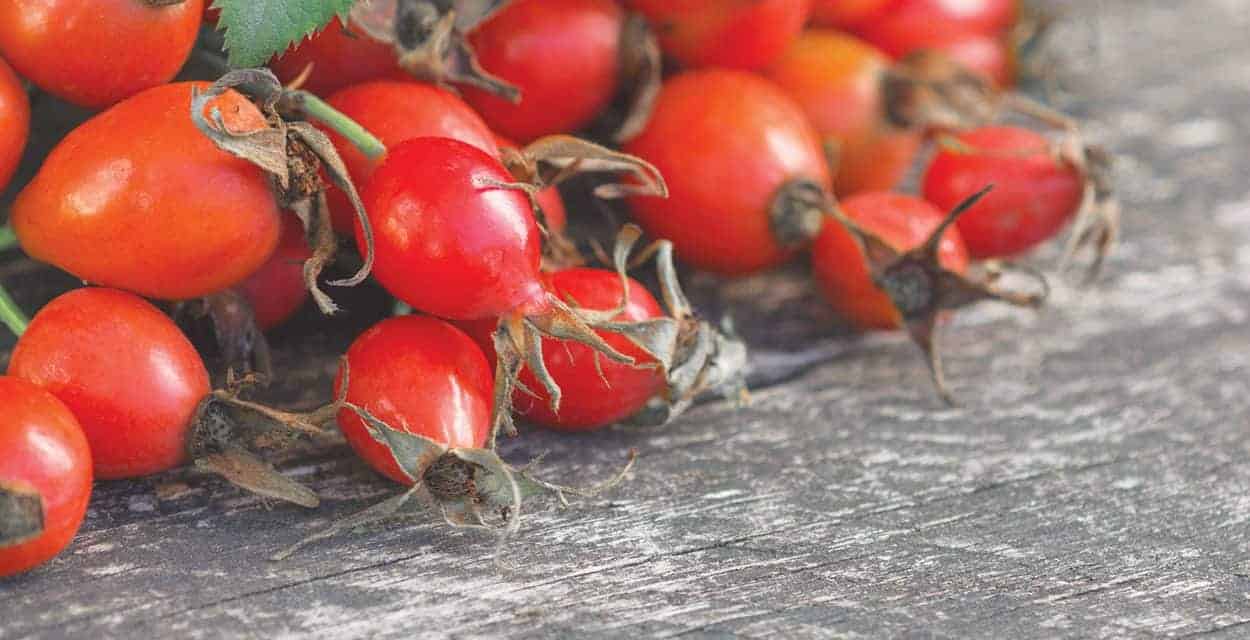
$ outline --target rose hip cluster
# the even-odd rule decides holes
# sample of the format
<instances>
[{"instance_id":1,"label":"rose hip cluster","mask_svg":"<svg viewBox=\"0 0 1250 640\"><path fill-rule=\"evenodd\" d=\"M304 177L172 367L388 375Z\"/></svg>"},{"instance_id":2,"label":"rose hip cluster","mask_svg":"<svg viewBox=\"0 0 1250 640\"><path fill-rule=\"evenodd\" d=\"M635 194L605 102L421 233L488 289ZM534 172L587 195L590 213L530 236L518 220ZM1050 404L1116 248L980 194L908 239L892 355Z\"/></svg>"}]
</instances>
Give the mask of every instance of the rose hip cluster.
<instances>
[{"instance_id":1,"label":"rose hip cluster","mask_svg":"<svg viewBox=\"0 0 1250 640\"><path fill-rule=\"evenodd\" d=\"M862 329L906 329L926 354L939 392L948 399L933 332L939 314L985 299L1036 306L1046 290L1019 292L996 285L1001 268L1076 222L1071 249L1093 244L1096 268L1116 237L1106 154L1083 143L1076 123L1011 91L1021 9L1014 0L641 0L383 1L365 2L259 69L234 70L211 81L172 81L216 16L203 0L16 0L0 4L0 188L13 178L31 129L27 86L96 112L58 142L12 201L3 241L90 284L53 299L29 320L0 289L0 316L18 337L0 393L0 574L26 572L64 549L82 522L94 479L135 478L193 463L261 495L315 508L318 495L272 469L264 454L299 440L333 437L335 426L367 464L408 489L315 537L391 516L415 499L457 525L516 531L523 495L542 490L561 497L589 491L546 482L494 453L498 433L515 435L514 417L559 431L587 431L630 419L667 422L708 391L744 400L745 346L698 315L682 292L674 261L729 278L759 273L807 252L819 291L848 322ZM311 299L327 314L339 310L330 291L371 278L413 313L382 319L348 347L326 405L308 413L287 413L242 397L273 374L263 333L280 326ZM568 237L562 187L624 202L633 218L608 252ZM172 316L209 316L225 364L217 390L204 360ZM927 162L918 197L893 191L916 163ZM658 297L626 271L653 258ZM1005 113L1033 119L1041 130L995 124ZM66 58L63 42L95 51Z\"/></svg>"}]
</instances>

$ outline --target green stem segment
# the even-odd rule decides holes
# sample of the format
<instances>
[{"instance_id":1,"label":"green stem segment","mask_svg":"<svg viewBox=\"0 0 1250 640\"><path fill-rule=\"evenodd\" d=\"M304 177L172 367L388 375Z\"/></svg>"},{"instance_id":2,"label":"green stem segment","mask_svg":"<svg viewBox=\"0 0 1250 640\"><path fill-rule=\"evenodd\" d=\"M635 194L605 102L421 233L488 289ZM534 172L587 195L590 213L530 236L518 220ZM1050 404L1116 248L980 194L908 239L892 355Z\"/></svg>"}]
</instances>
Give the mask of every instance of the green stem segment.
<instances>
[{"instance_id":1,"label":"green stem segment","mask_svg":"<svg viewBox=\"0 0 1250 640\"><path fill-rule=\"evenodd\" d=\"M23 312L4 288L0 285L0 321L12 331L15 336L21 337L28 325L29 321Z\"/></svg>"},{"instance_id":2,"label":"green stem segment","mask_svg":"<svg viewBox=\"0 0 1250 640\"><path fill-rule=\"evenodd\" d=\"M349 141L369 159L378 159L386 153L386 147L379 139L349 117L311 93L304 91L295 91L290 94L304 113L324 124Z\"/></svg>"},{"instance_id":3,"label":"green stem segment","mask_svg":"<svg viewBox=\"0 0 1250 640\"><path fill-rule=\"evenodd\" d=\"M0 252L6 251L14 248L19 244L15 233L11 226L5 225L7 226L0 227Z\"/></svg>"}]
</instances>

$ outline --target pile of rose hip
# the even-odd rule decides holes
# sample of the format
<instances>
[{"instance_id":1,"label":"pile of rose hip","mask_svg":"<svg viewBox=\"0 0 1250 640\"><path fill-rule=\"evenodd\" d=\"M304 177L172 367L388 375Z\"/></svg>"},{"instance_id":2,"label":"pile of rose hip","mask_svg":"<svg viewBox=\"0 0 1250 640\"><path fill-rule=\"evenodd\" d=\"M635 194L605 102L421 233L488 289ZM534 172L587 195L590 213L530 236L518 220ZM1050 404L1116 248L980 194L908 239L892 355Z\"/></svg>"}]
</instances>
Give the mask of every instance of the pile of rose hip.
<instances>
[{"instance_id":1,"label":"pile of rose hip","mask_svg":"<svg viewBox=\"0 0 1250 640\"><path fill-rule=\"evenodd\" d=\"M1095 270L1114 239L1116 210L1107 185L1107 156L1085 144L1070 119L1012 92L1014 56L1035 23L1013 0L515 0L508 2L397 0L367 2L262 69L232 71L202 82L170 82L197 45L200 59L223 61L203 2L12 0L0 6L0 137L0 185L9 182L29 134L28 89L98 112L58 142L11 204L3 241L90 284L57 297L28 321L7 295L0 296L0 315L19 337L0 390L0 576L26 571L52 557L69 542L82 520L94 478L134 478L191 462L262 495L316 507L317 494L274 471L264 455L297 441L342 435L372 467L411 488L330 530L392 516L414 499L457 525L515 531L523 495L579 493L502 462L494 452L497 432L513 433L512 415L555 430L588 431L638 415L665 422L709 390L741 400L745 351L740 341L699 318L681 292L672 259L727 277L758 273L807 250L820 291L849 322L864 329L906 329L922 349L945 398L933 329L939 314L986 298L1036 306L1046 291L1000 288L1006 263L1073 225L1071 249L1093 248ZM328 314L338 309L324 287L353 286L370 276L415 313L384 319L357 339L341 360L334 398L306 415L279 411L240 397L271 373L262 332L281 324L311 297ZM570 240L558 183L587 172L596 176L567 184L626 202L633 217L611 250ZM210 317L229 371L214 391L204 360L167 312ZM920 197L891 192L910 167L927 159ZM663 304L625 271L653 259ZM644 232L652 243L630 255ZM1005 117L1032 127L997 125Z\"/></svg>"}]
</instances>

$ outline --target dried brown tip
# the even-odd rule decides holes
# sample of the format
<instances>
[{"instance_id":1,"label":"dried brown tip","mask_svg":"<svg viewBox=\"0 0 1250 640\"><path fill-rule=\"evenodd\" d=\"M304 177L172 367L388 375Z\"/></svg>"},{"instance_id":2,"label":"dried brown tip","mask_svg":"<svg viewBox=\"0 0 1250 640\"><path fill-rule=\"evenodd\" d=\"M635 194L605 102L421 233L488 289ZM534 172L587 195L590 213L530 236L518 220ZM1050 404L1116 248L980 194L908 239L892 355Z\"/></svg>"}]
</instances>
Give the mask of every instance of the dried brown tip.
<instances>
[{"instance_id":1,"label":"dried brown tip","mask_svg":"<svg viewBox=\"0 0 1250 640\"><path fill-rule=\"evenodd\" d=\"M943 234L959 217L993 189L990 185L961 202L939 225L926 241L916 248L902 253L873 233L864 229L840 214L834 216L859 243L873 279L877 286L888 295L913 341L923 352L937 391L947 404L954 405L954 400L946 385L935 330L939 313L954 310L985 300L995 300L1022 307L1039 307L1050 293L1045 278L1036 272L1021 271L1037 279L1040 288L1039 292L1023 292L998 289L993 284L993 279L976 281L942 267L939 261L939 249Z\"/></svg>"},{"instance_id":2,"label":"dried brown tip","mask_svg":"<svg viewBox=\"0 0 1250 640\"><path fill-rule=\"evenodd\" d=\"M593 194L602 199L615 199L630 196L668 197L668 187L660 171L652 164L638 157L616 151L583 139L566 135L553 135L539 138L525 147L519 155L504 159L506 166L519 180L541 187L552 186L574 175L588 173L615 173L627 175L631 180L605 183L597 186Z\"/></svg>"},{"instance_id":3,"label":"dried brown tip","mask_svg":"<svg viewBox=\"0 0 1250 640\"><path fill-rule=\"evenodd\" d=\"M825 188L808 179L793 179L782 185L774 195L769 207L770 225L775 240L782 248L796 248L806 246L818 235L825 221L827 211L833 207L832 197Z\"/></svg>"},{"instance_id":4,"label":"dried brown tip","mask_svg":"<svg viewBox=\"0 0 1250 640\"><path fill-rule=\"evenodd\" d=\"M526 194L537 217L541 221L545 220L537 195L544 189L553 187L576 175L588 173L614 173L627 175L629 179L600 184L593 192L597 198L612 199L635 195L668 197L667 185L657 168L640 158L612 150L584 139L566 135L554 135L540 138L522 149L501 148L502 162L514 178L514 182L483 181L483 186L516 189ZM562 234L553 232L544 225L546 238L544 254L546 267L556 269L585 264L585 258L572 241Z\"/></svg>"},{"instance_id":5,"label":"dried brown tip","mask_svg":"<svg viewBox=\"0 0 1250 640\"><path fill-rule=\"evenodd\" d=\"M1082 280L1084 284L1092 283L1099 276L1108 256L1114 251L1118 242L1122 213L1121 206L1115 194L1113 170L1114 156L1101 147L1082 145L1077 137L1070 137L1060 152L1061 157L1077 169L1085 178L1084 196L1070 233L1060 265L1065 271L1075 263L1077 254L1086 251L1092 254Z\"/></svg>"},{"instance_id":6,"label":"dried brown tip","mask_svg":"<svg viewBox=\"0 0 1250 640\"><path fill-rule=\"evenodd\" d=\"M881 82L887 121L898 128L934 131L958 131L986 125L1008 112L1034 119L1049 128L1070 131L1078 127L1070 116L1021 94L1002 90L941 52L921 49L905 57L883 75Z\"/></svg>"},{"instance_id":7,"label":"dried brown tip","mask_svg":"<svg viewBox=\"0 0 1250 640\"><path fill-rule=\"evenodd\" d=\"M336 286L353 286L365 281L372 267L372 230L359 196L338 153L327 135L307 122L286 120L300 113L301 92L285 90L275 76L266 69L247 69L228 72L205 91L192 88L191 117L198 129L224 151L253 163L270 175L278 204L294 212L300 219L312 244L313 254L305 264L305 283L319 307L326 314L335 313L339 307L320 289L319 275L337 253L337 240L332 231L320 170L324 168L333 183L341 188L352 204L363 228L366 246L362 252L367 260L352 278L330 282ZM205 113L212 100L231 89L238 90L253 99L270 125L258 130L241 132L228 130L219 111L214 108Z\"/></svg>"},{"instance_id":8,"label":"dried brown tip","mask_svg":"<svg viewBox=\"0 0 1250 640\"><path fill-rule=\"evenodd\" d=\"M45 531L43 500L39 493L32 488L4 482L0 482L0 549L18 545L38 537Z\"/></svg>"},{"instance_id":9,"label":"dried brown tip","mask_svg":"<svg viewBox=\"0 0 1250 640\"><path fill-rule=\"evenodd\" d=\"M544 338L572 341L588 346L596 353L622 364L636 365L634 358L620 352L609 344L597 333L596 328L620 333L615 324L598 321L594 311L575 309L552 295L549 300L551 309L542 315L523 317L506 317L501 320L493 338L497 358L492 425L488 448L494 450L499 431L511 436L516 434L512 416L512 397L522 367L528 367L548 393L550 405L553 411L558 411L561 397L559 386L546 368L542 347Z\"/></svg>"},{"instance_id":10,"label":"dried brown tip","mask_svg":"<svg viewBox=\"0 0 1250 640\"><path fill-rule=\"evenodd\" d=\"M400 67L415 77L440 85L451 83L470 85L515 103L521 99L517 88L482 69L466 37L466 33L506 4L506 0L473 0L461 2L449 2L445 0L374 0L355 4L350 14L350 26L377 41L394 45Z\"/></svg>"},{"instance_id":11,"label":"dried brown tip","mask_svg":"<svg viewBox=\"0 0 1250 640\"><path fill-rule=\"evenodd\" d=\"M717 393L738 404L744 404L747 397L745 379L747 360L745 344L735 336L730 325L726 324L719 329L698 317L681 288L674 261L672 242L658 241L639 251L639 256L654 256L661 292L669 317L633 323L604 323L596 326L619 334L647 353L659 366L666 383L664 391L633 419L633 423L656 425L667 423L690 407L698 397L706 393ZM623 281L627 282L626 270L630 264L629 253L642 233L636 226L626 225L618 236L617 247L613 257L614 264Z\"/></svg>"},{"instance_id":12,"label":"dried brown tip","mask_svg":"<svg viewBox=\"0 0 1250 640\"><path fill-rule=\"evenodd\" d=\"M906 56L882 76L881 87L884 98L887 121L898 128L928 130L957 130L971 128L991 121L998 115L1000 93L984 78L970 71L944 54L929 50L921 50Z\"/></svg>"},{"instance_id":13,"label":"dried brown tip","mask_svg":"<svg viewBox=\"0 0 1250 640\"><path fill-rule=\"evenodd\" d=\"M197 467L220 475L233 484L256 494L312 508L320 504L317 495L305 486L282 475L253 451L260 450L279 450L307 437L325 437L328 433L324 426L332 421L338 407L337 402L309 413L296 413L283 411L240 399L236 390L219 390L210 394L200 403L192 422L191 436L188 440L188 454ZM230 386L239 386L232 376Z\"/></svg>"},{"instance_id":14,"label":"dried brown tip","mask_svg":"<svg viewBox=\"0 0 1250 640\"><path fill-rule=\"evenodd\" d=\"M325 529L309 536L271 558L281 561L308 544L354 529L390 519L412 515L407 509L414 502L441 516L452 527L478 529L498 534L495 561L504 570L503 553L506 542L519 531L523 499L534 495L551 494L567 505L566 495L592 495L618 485L632 467L636 455L633 451L624 469L600 485L583 489L561 485L537 479L532 474L533 463L521 469L513 468L488 449L462 448L450 449L428 438L394 429L361 407L342 401L341 407L355 412L360 416L373 439L387 448L395 462L413 484L409 489L363 511L335 522Z\"/></svg>"}]
</instances>

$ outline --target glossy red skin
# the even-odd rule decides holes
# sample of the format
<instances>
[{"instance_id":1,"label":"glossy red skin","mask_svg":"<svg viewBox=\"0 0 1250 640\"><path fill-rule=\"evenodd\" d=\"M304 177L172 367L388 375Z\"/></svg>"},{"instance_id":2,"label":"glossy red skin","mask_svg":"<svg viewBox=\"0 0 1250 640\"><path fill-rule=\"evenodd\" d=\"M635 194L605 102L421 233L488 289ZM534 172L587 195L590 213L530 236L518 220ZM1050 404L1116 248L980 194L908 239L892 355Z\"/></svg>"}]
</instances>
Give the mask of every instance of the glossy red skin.
<instances>
[{"instance_id":1,"label":"glossy red skin","mask_svg":"<svg viewBox=\"0 0 1250 640\"><path fill-rule=\"evenodd\" d=\"M797 103L775 84L755 74L729 70L709 69L681 73L667 81L660 93L653 114L644 131L625 145L624 151L653 163L667 180L670 198L636 197L629 199L634 216L652 237L671 239L680 259L699 268L726 275L745 275L779 264L794 253L779 246L771 230L769 207L780 186L794 179L808 179L827 189L831 182L818 135Z\"/></svg>"},{"instance_id":2,"label":"glossy red skin","mask_svg":"<svg viewBox=\"0 0 1250 640\"><path fill-rule=\"evenodd\" d=\"M613 99L620 83L620 37L626 14L613 0L516 0L473 32L469 38L483 68L521 90L521 101L516 104L471 87L464 87L465 98L495 131L514 139L528 142L545 135L577 131L589 124Z\"/></svg>"},{"instance_id":3,"label":"glossy red skin","mask_svg":"<svg viewBox=\"0 0 1250 640\"><path fill-rule=\"evenodd\" d=\"M833 30L812 29L803 33L765 74L797 101L820 134L827 148L835 149L833 170L835 192L840 198L864 191L889 190L899 183L915 160L923 143L923 132L899 129L887 123L881 81L892 63L885 54L856 37Z\"/></svg>"},{"instance_id":4,"label":"glossy red skin","mask_svg":"<svg viewBox=\"0 0 1250 640\"><path fill-rule=\"evenodd\" d=\"M872 280L859 245L841 225L830 219L812 247L812 261L814 274L826 299L837 312L859 329L891 330L901 327L901 318L887 295ZM885 192L868 192L841 201L841 209L849 218L867 230L875 233L901 253L922 244L944 219L945 214L931 204L915 197ZM960 274L967 269L969 258L963 242L957 230L953 228L944 233L939 249L939 262L947 269Z\"/></svg>"},{"instance_id":5,"label":"glossy red skin","mask_svg":"<svg viewBox=\"0 0 1250 640\"><path fill-rule=\"evenodd\" d=\"M284 214L278 248L267 262L238 286L252 308L257 326L262 330L266 331L281 325L298 311L310 297L303 275L303 263L312 256L302 224L294 214Z\"/></svg>"},{"instance_id":6,"label":"glossy red skin","mask_svg":"<svg viewBox=\"0 0 1250 640\"><path fill-rule=\"evenodd\" d=\"M1019 10L1017 0L895 0L883 15L870 21L858 30L859 35L893 56L899 57L919 48L937 32L944 34L977 34L991 36L1003 36L1016 21Z\"/></svg>"},{"instance_id":7,"label":"glossy red skin","mask_svg":"<svg viewBox=\"0 0 1250 640\"><path fill-rule=\"evenodd\" d=\"M978 259L1015 257L1026 252L1059 233L1078 211L1083 195L1083 179L1074 167L1053 158L1047 139L1032 131L1016 127L994 126L962 133L956 138L973 152L967 154L944 149L933 158L923 178L922 191L925 198L940 208L948 209L986 185L994 184L993 190L958 219L957 224L972 256Z\"/></svg>"},{"instance_id":8,"label":"glossy red skin","mask_svg":"<svg viewBox=\"0 0 1250 640\"><path fill-rule=\"evenodd\" d=\"M148 88L166 83L174 77L187 58L197 36L203 13L203 0L189 0L169 6L153 7L140 0L7 0L0 4L0 52L19 73L44 90L80 106L96 109L107 107Z\"/></svg>"},{"instance_id":9,"label":"glossy red skin","mask_svg":"<svg viewBox=\"0 0 1250 640\"><path fill-rule=\"evenodd\" d=\"M557 187L551 186L540 191L537 197L539 205L542 209L548 230L554 232L562 232L567 226L567 211L562 197ZM502 155L502 150L507 148L519 149L518 145L501 135L495 134L495 141Z\"/></svg>"},{"instance_id":10,"label":"glossy red skin","mask_svg":"<svg viewBox=\"0 0 1250 640\"><path fill-rule=\"evenodd\" d=\"M375 171L362 196L373 228L375 253L374 276L389 292L418 310L449 319L465 320L514 313L527 314L547 311L549 300L540 278L541 236L528 199L520 191L479 185L481 180L509 182L513 179L495 157L465 143L446 138L416 138L392 147L386 161ZM359 223L356 230L357 247L365 247Z\"/></svg>"},{"instance_id":11,"label":"glossy red skin","mask_svg":"<svg viewBox=\"0 0 1250 640\"><path fill-rule=\"evenodd\" d=\"M346 399L393 428L421 435L452 448L483 448L489 435L493 389L492 369L476 343L460 330L443 321L425 316L403 316L384 320L357 338L347 352L350 382ZM359 415L347 408L337 414L340 428L355 452L377 471L402 484L412 483L403 473L386 447L373 439ZM336 395L340 393L343 375L341 370L335 384Z\"/></svg>"},{"instance_id":12,"label":"glossy red skin","mask_svg":"<svg viewBox=\"0 0 1250 640\"><path fill-rule=\"evenodd\" d=\"M0 578L29 570L51 559L69 544L82 522L91 493L92 475L91 457L86 438L70 409L52 395L27 381L7 376L0 376L0 404L4 409L0 414L0 486L23 492L36 491L43 502L44 530L39 536L19 544L0 548Z\"/></svg>"},{"instance_id":13,"label":"glossy red skin","mask_svg":"<svg viewBox=\"0 0 1250 640\"><path fill-rule=\"evenodd\" d=\"M280 228L280 211L268 179L259 167L221 151L195 127L189 116L192 86L207 88L207 83L177 83L149 89L90 119L66 136L52 151L31 183L22 190L13 206L11 221L25 251L36 259L52 264L90 283L124 289L157 299L180 300L205 296L233 286L258 269L275 250ZM215 101L229 127L238 131L265 126L262 114L241 95L232 91Z\"/></svg>"},{"instance_id":14,"label":"glossy red skin","mask_svg":"<svg viewBox=\"0 0 1250 640\"><path fill-rule=\"evenodd\" d=\"M649 400L663 391L665 382L659 370L615 363L599 355L600 368L596 370L594 349L579 343L549 339L543 343L543 356L549 372L563 393L558 413L550 410L548 393L529 368L523 369L519 381L534 394L518 390L513 394L513 408L516 413L539 425L562 431L591 431L627 418L642 409ZM616 309L621 302L621 283L619 275L612 271L590 268L570 268L548 275L548 284L556 296L581 308L596 310ZM627 307L613 319L620 321L639 321L661 317L665 314L659 304L644 286L631 278ZM486 320L462 325L493 361L494 356L493 337L497 322ZM654 361L645 352L620 335L599 331L599 335L610 345L641 363Z\"/></svg>"},{"instance_id":15,"label":"glossy red skin","mask_svg":"<svg viewBox=\"0 0 1250 640\"><path fill-rule=\"evenodd\" d=\"M271 60L269 66L284 84L292 82L311 64L313 69L302 87L318 95L325 96L355 84L399 76L405 73L398 65L395 49L390 45L372 39L358 30L345 32L341 21L335 18L322 31L303 41L294 48Z\"/></svg>"},{"instance_id":16,"label":"glossy red skin","mask_svg":"<svg viewBox=\"0 0 1250 640\"><path fill-rule=\"evenodd\" d=\"M812 21L818 25L843 29L855 29L882 15L894 0L815 0L812 9Z\"/></svg>"},{"instance_id":17,"label":"glossy red skin","mask_svg":"<svg viewBox=\"0 0 1250 640\"><path fill-rule=\"evenodd\" d=\"M20 81L4 60L0 58L0 122L3 126L0 130L0 191L4 190L20 162L30 129L30 107L28 97Z\"/></svg>"},{"instance_id":18,"label":"glossy red skin","mask_svg":"<svg viewBox=\"0 0 1250 640\"><path fill-rule=\"evenodd\" d=\"M52 393L74 412L89 442L97 479L140 477L180 466L186 459L186 442L192 418L199 402L211 391L208 373L198 353L173 322L152 305L137 296L116 289L86 288L65 293L49 303L36 315L16 345L7 374L30 381Z\"/></svg>"},{"instance_id":19,"label":"glossy red skin","mask_svg":"<svg viewBox=\"0 0 1250 640\"><path fill-rule=\"evenodd\" d=\"M656 29L664 52L688 67L719 67L747 70L760 69L773 61L802 30L810 11L809 0L629 0L626 5L647 17Z\"/></svg>"},{"instance_id":20,"label":"glossy red skin","mask_svg":"<svg viewBox=\"0 0 1250 640\"><path fill-rule=\"evenodd\" d=\"M352 86L329 96L327 102L372 133L388 148L417 137L446 137L470 144L492 155L498 154L493 133L479 115L458 97L444 89L416 81L376 81ZM358 191L362 189L383 158L370 160L345 138L324 127L341 156ZM355 213L345 195L335 186L329 185L327 192L336 232L351 234L355 223Z\"/></svg>"}]
</instances>

